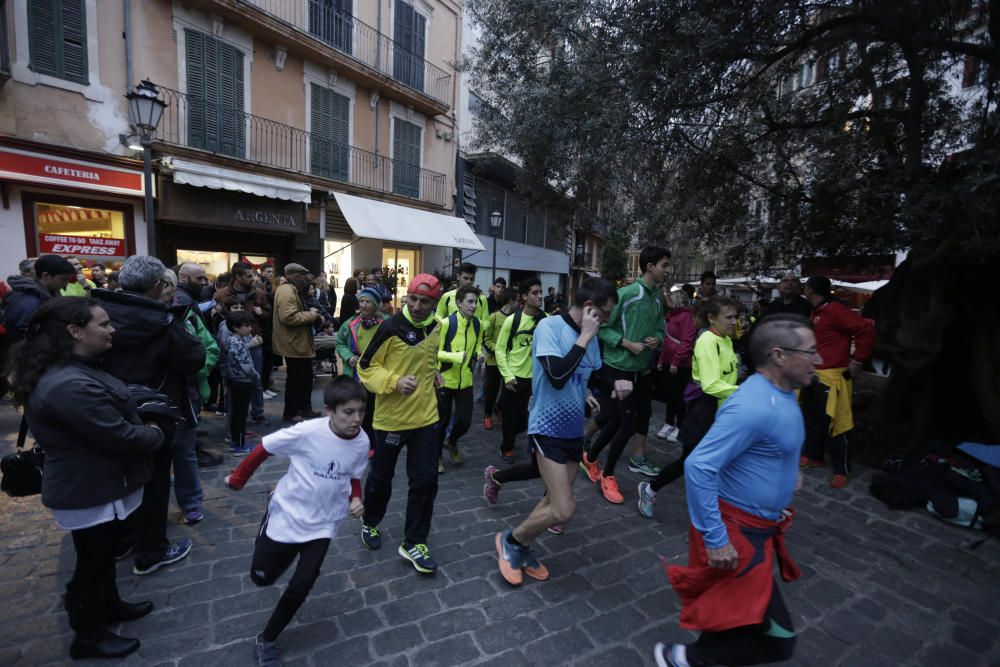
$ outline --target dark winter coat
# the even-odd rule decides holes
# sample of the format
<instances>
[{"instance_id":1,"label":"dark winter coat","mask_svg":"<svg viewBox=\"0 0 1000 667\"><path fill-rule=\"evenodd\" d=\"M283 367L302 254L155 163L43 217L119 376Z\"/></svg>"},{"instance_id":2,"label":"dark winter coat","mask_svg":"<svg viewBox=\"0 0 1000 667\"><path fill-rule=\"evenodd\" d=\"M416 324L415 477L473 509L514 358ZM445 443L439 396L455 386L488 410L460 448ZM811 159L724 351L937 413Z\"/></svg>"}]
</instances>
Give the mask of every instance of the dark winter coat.
<instances>
[{"instance_id":1,"label":"dark winter coat","mask_svg":"<svg viewBox=\"0 0 1000 667\"><path fill-rule=\"evenodd\" d=\"M5 324L9 337L9 342L12 344L23 339L27 331L30 318L42 303L52 298L51 294L39 283L35 279L18 275L9 276L7 282L13 293L7 297L6 304Z\"/></svg>"},{"instance_id":2,"label":"dark winter coat","mask_svg":"<svg viewBox=\"0 0 1000 667\"><path fill-rule=\"evenodd\" d=\"M25 409L26 419L37 442L45 451L42 497L43 504L52 509L79 509L102 505L124 497L144 485L152 477L149 454L163 443L163 434L157 429L143 425L125 384L99 368L96 361L74 357L70 363L46 370L32 392Z\"/></svg>"}]
</instances>

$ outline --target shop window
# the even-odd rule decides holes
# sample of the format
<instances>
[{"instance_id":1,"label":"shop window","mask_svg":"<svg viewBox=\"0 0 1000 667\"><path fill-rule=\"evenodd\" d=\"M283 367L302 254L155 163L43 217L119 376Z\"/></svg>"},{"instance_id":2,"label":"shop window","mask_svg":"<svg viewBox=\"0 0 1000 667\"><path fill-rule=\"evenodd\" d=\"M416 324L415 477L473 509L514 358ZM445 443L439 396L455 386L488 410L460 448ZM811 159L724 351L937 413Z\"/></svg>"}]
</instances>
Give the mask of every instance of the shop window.
<instances>
[{"instance_id":1,"label":"shop window","mask_svg":"<svg viewBox=\"0 0 1000 667\"><path fill-rule=\"evenodd\" d=\"M109 271L117 270L128 255L126 240L126 224L124 212L93 207L74 206L36 201L31 204L35 225L38 254L56 254L68 257L78 257L87 268L98 262Z\"/></svg>"},{"instance_id":2,"label":"shop window","mask_svg":"<svg viewBox=\"0 0 1000 667\"><path fill-rule=\"evenodd\" d=\"M323 267L327 274L331 278L334 288L338 290L338 297L342 296L347 279L352 277L354 269L352 255L353 241L341 241L325 239L323 253L324 254ZM338 302L337 307L338 314L340 305ZM359 289L364 286L359 285Z\"/></svg>"},{"instance_id":3,"label":"shop window","mask_svg":"<svg viewBox=\"0 0 1000 667\"><path fill-rule=\"evenodd\" d=\"M411 278L422 271L421 263L422 259L421 250L416 248L396 247L383 247L383 268L387 270L386 274L390 281L395 278L396 289L391 303L394 309L401 307L402 298L405 294Z\"/></svg>"},{"instance_id":4,"label":"shop window","mask_svg":"<svg viewBox=\"0 0 1000 667\"><path fill-rule=\"evenodd\" d=\"M420 170L422 139L422 128L416 124L405 121L399 118L393 118L393 193L418 199L420 195Z\"/></svg>"},{"instance_id":5,"label":"shop window","mask_svg":"<svg viewBox=\"0 0 1000 667\"><path fill-rule=\"evenodd\" d=\"M245 156L246 135L244 103L244 57L240 50L208 35L189 29L185 29L185 51L188 101L187 108L187 130L189 146L241 158Z\"/></svg>"},{"instance_id":6,"label":"shop window","mask_svg":"<svg viewBox=\"0 0 1000 667\"><path fill-rule=\"evenodd\" d=\"M310 151L311 173L340 181L349 181L350 133L350 98L311 82L310 86L311 124Z\"/></svg>"},{"instance_id":7,"label":"shop window","mask_svg":"<svg viewBox=\"0 0 1000 667\"><path fill-rule=\"evenodd\" d=\"M30 69L35 72L82 84L88 86L87 31L85 5L84 0L28 0L28 21Z\"/></svg>"}]
</instances>

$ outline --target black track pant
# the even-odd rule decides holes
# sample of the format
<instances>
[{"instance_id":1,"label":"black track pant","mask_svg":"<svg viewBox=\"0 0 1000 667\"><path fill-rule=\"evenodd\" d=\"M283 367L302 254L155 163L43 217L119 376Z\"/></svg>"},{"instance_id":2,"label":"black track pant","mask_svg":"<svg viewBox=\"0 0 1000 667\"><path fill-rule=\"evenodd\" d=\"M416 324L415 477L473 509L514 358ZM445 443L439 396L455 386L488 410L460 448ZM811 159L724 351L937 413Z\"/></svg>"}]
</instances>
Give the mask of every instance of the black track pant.
<instances>
[{"instance_id":1,"label":"black track pant","mask_svg":"<svg viewBox=\"0 0 1000 667\"><path fill-rule=\"evenodd\" d=\"M485 370L484 416L492 417L500 391L502 383L502 378L498 366L486 364Z\"/></svg>"},{"instance_id":2,"label":"black track pant","mask_svg":"<svg viewBox=\"0 0 1000 667\"><path fill-rule=\"evenodd\" d=\"M383 520L392 491L392 483L398 458L403 447L407 448L406 466L409 486L405 520L405 541L410 544L425 544L430 530L434 503L438 487L438 475L437 470L438 454L437 425L431 425L417 429L393 432L375 430L376 443L369 473L366 480L364 497L365 501L364 524L375 527Z\"/></svg>"},{"instance_id":3,"label":"black track pant","mask_svg":"<svg viewBox=\"0 0 1000 667\"><path fill-rule=\"evenodd\" d=\"M471 386L464 389L451 389L444 387L437 389L439 421L438 439L439 445L438 451L440 456L442 452L446 437L447 426L451 421L453 413L456 419L447 438L455 444L468 430L471 424L473 405L473 390Z\"/></svg>"},{"instance_id":4,"label":"black track pant","mask_svg":"<svg viewBox=\"0 0 1000 667\"><path fill-rule=\"evenodd\" d=\"M256 390L255 384L231 381L229 385L230 399L230 435L233 447L243 447L247 420L253 395Z\"/></svg>"},{"instance_id":5,"label":"black track pant","mask_svg":"<svg viewBox=\"0 0 1000 667\"><path fill-rule=\"evenodd\" d=\"M633 382L633 390L626 398L611 401L610 417L602 427L601 432L591 445L587 453L587 458L591 461L595 461L605 447L610 446L603 471L606 476L613 476L616 465L631 437L637 433L643 435L647 434L650 417L652 381L651 374L639 375L635 373L609 368L607 372L612 380L627 380Z\"/></svg>"},{"instance_id":6,"label":"black track pant","mask_svg":"<svg viewBox=\"0 0 1000 667\"><path fill-rule=\"evenodd\" d=\"M527 431L528 421L528 405L531 397L532 387L530 378L516 378L516 388L513 392L505 386L501 389L500 404L503 417L502 434L503 438L501 449L505 452L513 452L517 434Z\"/></svg>"},{"instance_id":7,"label":"black track pant","mask_svg":"<svg viewBox=\"0 0 1000 667\"><path fill-rule=\"evenodd\" d=\"M755 625L739 627L719 632L703 632L694 644L687 647L687 660L692 667L701 667L709 665L728 665L737 666L761 664L789 660L793 655L795 640L791 618L780 593L778 582L775 581L763 623Z\"/></svg>"},{"instance_id":8,"label":"black track pant","mask_svg":"<svg viewBox=\"0 0 1000 667\"><path fill-rule=\"evenodd\" d=\"M677 375L671 375L668 368L664 368L666 394L664 398L666 407L665 416L665 424L680 427L687 412L687 405L683 398L684 390L691 380L692 376L692 368L677 368Z\"/></svg>"},{"instance_id":9,"label":"black track pant","mask_svg":"<svg viewBox=\"0 0 1000 667\"><path fill-rule=\"evenodd\" d=\"M833 474L848 475L850 470L847 435L843 433L835 437L830 435L831 418L826 412L826 406L829 390L827 386L817 380L800 390L800 398L806 430L806 437L803 447L803 455L817 461L823 461L825 452L829 452Z\"/></svg>"},{"instance_id":10,"label":"black track pant","mask_svg":"<svg viewBox=\"0 0 1000 667\"><path fill-rule=\"evenodd\" d=\"M311 411L311 397L313 386L312 366L314 361L310 358L298 358L286 357L285 361L287 370L283 419L289 421L303 413Z\"/></svg>"},{"instance_id":11,"label":"black track pant","mask_svg":"<svg viewBox=\"0 0 1000 667\"><path fill-rule=\"evenodd\" d=\"M318 539L303 543L281 543L270 539L265 533L268 517L265 513L255 544L250 575L253 582L259 586L267 586L273 584L289 567L298 555L299 561L286 589L280 598L263 632L263 640L272 642L276 640L306 599L320 573L320 568L330 544L330 539Z\"/></svg>"},{"instance_id":12,"label":"black track pant","mask_svg":"<svg viewBox=\"0 0 1000 667\"><path fill-rule=\"evenodd\" d=\"M687 414L681 426L678 438L682 445L682 454L680 458L662 467L660 473L650 484L653 491L657 492L662 488L684 475L684 463L686 459L708 432L714 420L719 400L709 395L703 395L687 404Z\"/></svg>"}]
</instances>

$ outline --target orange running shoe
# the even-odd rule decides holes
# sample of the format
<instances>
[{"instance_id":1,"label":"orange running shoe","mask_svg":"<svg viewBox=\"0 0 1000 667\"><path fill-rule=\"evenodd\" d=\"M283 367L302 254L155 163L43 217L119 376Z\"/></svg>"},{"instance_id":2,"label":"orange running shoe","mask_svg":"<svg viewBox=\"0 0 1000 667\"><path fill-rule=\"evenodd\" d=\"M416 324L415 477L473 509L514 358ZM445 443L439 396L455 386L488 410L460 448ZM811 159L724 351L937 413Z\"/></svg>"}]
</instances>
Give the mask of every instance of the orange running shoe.
<instances>
[{"instance_id":1,"label":"orange running shoe","mask_svg":"<svg viewBox=\"0 0 1000 667\"><path fill-rule=\"evenodd\" d=\"M494 426L492 416L486 416L483 420L483 426L485 430L492 430Z\"/></svg>"},{"instance_id":2,"label":"orange running shoe","mask_svg":"<svg viewBox=\"0 0 1000 667\"><path fill-rule=\"evenodd\" d=\"M620 491L614 476L606 476L601 474L600 480L601 490L602 494L607 501L614 504L621 504L625 501Z\"/></svg>"},{"instance_id":3,"label":"orange running shoe","mask_svg":"<svg viewBox=\"0 0 1000 667\"><path fill-rule=\"evenodd\" d=\"M495 541L498 557L498 564L499 570L503 578L510 584L516 586L520 585L523 581L522 569L523 565L519 550L507 543L506 538L510 530L496 533Z\"/></svg>"},{"instance_id":4,"label":"orange running shoe","mask_svg":"<svg viewBox=\"0 0 1000 667\"><path fill-rule=\"evenodd\" d=\"M848 483L848 478L846 475L834 474L830 482L830 486L835 489L841 489L845 487Z\"/></svg>"},{"instance_id":5,"label":"orange running shoe","mask_svg":"<svg viewBox=\"0 0 1000 667\"><path fill-rule=\"evenodd\" d=\"M538 581L544 581L548 579L550 575L546 567L536 559L529 549L522 552L523 566L523 573Z\"/></svg>"},{"instance_id":6,"label":"orange running shoe","mask_svg":"<svg viewBox=\"0 0 1000 667\"><path fill-rule=\"evenodd\" d=\"M816 460L803 456L800 459L800 470L806 470L816 468L823 468L823 460Z\"/></svg>"},{"instance_id":7,"label":"orange running shoe","mask_svg":"<svg viewBox=\"0 0 1000 667\"><path fill-rule=\"evenodd\" d=\"M592 483L598 482L601 477L601 472L596 462L591 462L588 457L586 452L584 451L580 464L581 469L587 474L587 476Z\"/></svg>"}]
</instances>

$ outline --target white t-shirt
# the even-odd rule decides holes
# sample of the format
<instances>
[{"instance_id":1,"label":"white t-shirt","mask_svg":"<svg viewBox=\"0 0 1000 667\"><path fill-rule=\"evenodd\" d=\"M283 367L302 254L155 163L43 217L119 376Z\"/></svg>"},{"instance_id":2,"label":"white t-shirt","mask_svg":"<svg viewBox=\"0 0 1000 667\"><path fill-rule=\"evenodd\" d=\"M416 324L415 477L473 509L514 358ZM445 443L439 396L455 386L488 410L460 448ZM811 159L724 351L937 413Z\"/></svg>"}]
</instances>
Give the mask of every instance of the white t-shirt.
<instances>
[{"instance_id":1,"label":"white t-shirt","mask_svg":"<svg viewBox=\"0 0 1000 667\"><path fill-rule=\"evenodd\" d=\"M332 432L327 416L309 420L265 436L261 443L271 455L290 457L288 472L281 478L269 502L269 515L265 530L267 536L277 542L295 544L336 536L338 524L347 516L352 479L362 479L368 463L369 440L363 429L352 440L345 440Z\"/></svg>"}]
</instances>

